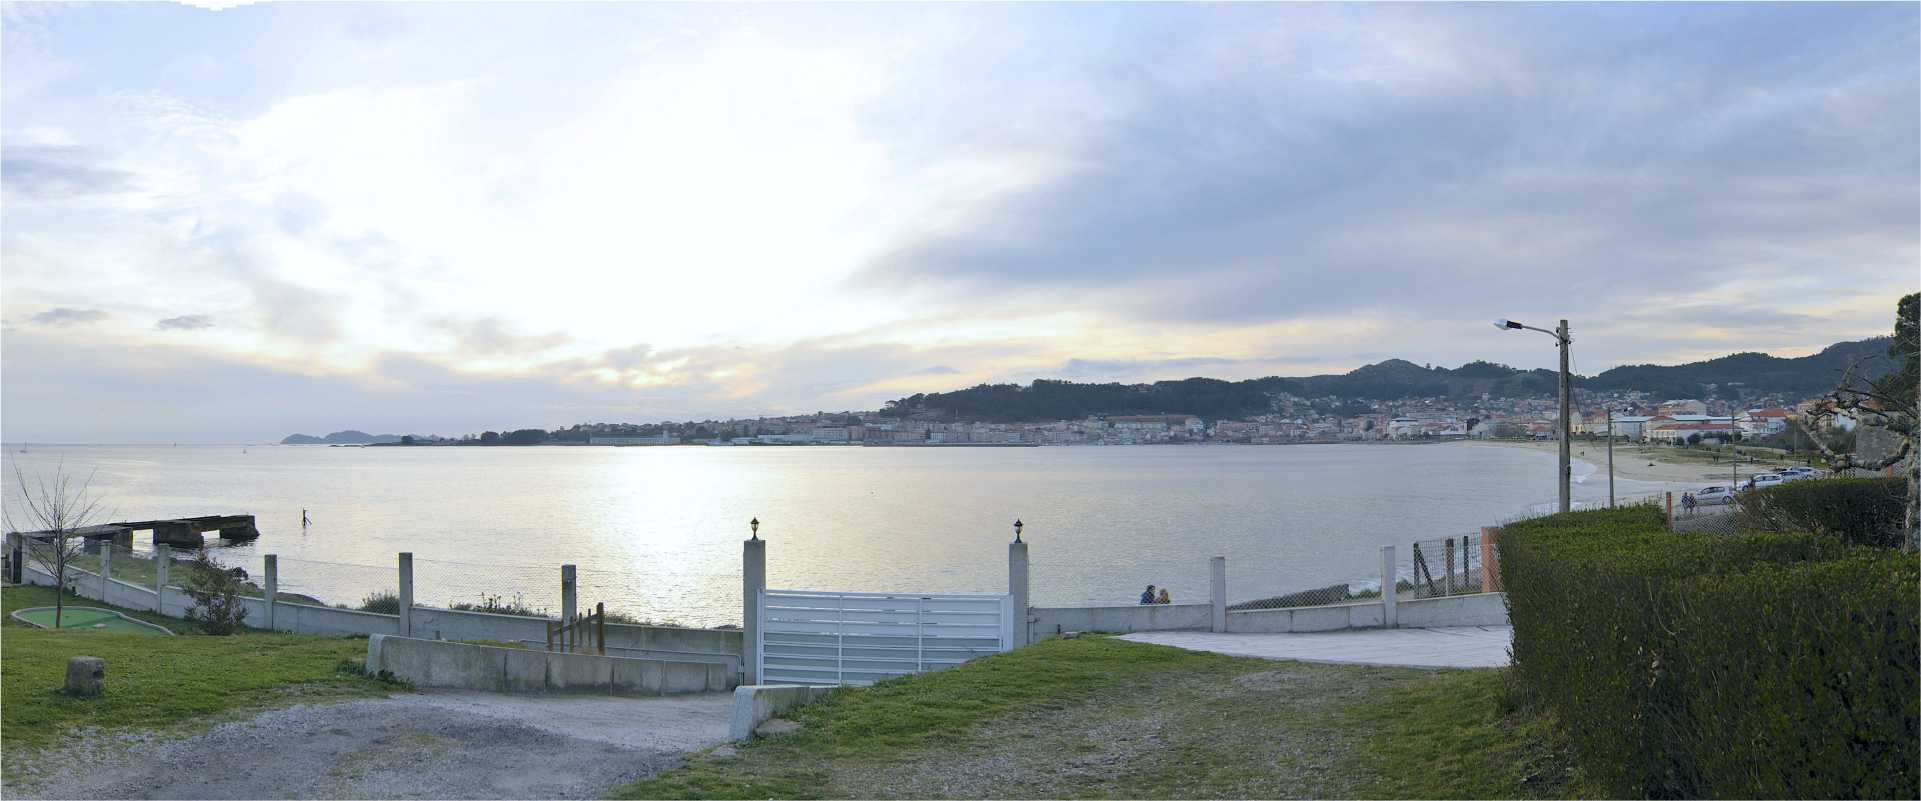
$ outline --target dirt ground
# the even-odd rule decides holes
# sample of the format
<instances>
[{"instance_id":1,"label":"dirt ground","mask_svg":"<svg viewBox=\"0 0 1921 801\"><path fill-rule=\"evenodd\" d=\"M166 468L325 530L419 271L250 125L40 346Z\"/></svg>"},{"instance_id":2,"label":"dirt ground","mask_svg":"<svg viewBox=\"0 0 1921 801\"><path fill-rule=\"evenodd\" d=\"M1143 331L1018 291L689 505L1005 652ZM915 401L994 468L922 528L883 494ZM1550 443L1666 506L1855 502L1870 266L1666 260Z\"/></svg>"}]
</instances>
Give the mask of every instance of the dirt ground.
<instances>
[{"instance_id":1,"label":"dirt ground","mask_svg":"<svg viewBox=\"0 0 1921 801\"><path fill-rule=\"evenodd\" d=\"M679 754L724 742L732 694L718 693L657 698L549 697L430 691L393 697L278 709L197 734L176 737L148 734L85 734L39 757L41 779L6 789L10 798L596 798L611 788L678 764Z\"/></svg>"}]
</instances>

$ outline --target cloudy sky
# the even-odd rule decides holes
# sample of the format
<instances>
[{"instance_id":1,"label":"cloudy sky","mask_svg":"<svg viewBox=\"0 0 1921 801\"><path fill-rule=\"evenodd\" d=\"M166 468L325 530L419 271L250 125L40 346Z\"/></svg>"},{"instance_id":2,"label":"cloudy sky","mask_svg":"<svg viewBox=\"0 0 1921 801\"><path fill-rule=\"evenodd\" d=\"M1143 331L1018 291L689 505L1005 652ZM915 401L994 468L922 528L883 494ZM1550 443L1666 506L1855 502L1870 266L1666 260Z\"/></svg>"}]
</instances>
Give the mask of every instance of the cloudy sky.
<instances>
[{"instance_id":1,"label":"cloudy sky","mask_svg":"<svg viewBox=\"0 0 1921 801\"><path fill-rule=\"evenodd\" d=\"M1894 299L1921 284L1921 18L1915 5L610 5L252 5L218 11L164 4L58 6L6 4L0 103L0 435L11 441L264 441L295 431L464 432L492 428L873 408L889 398L992 380L1131 380L1335 372L1390 357L1452 365L1482 357L1531 368L1553 363L1551 339L1494 331L1488 319L1574 320L1578 371L1761 350L1789 356L1890 329Z\"/></svg>"}]
</instances>

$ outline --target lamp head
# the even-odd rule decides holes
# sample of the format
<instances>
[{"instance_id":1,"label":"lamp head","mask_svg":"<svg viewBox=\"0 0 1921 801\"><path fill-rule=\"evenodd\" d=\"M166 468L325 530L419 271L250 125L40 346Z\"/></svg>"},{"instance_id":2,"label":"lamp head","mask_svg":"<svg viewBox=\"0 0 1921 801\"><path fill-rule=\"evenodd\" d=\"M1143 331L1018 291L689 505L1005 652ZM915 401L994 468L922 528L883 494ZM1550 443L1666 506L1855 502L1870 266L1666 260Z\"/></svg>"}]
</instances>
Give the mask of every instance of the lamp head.
<instances>
[{"instance_id":1,"label":"lamp head","mask_svg":"<svg viewBox=\"0 0 1921 801\"><path fill-rule=\"evenodd\" d=\"M1021 535L1024 524L1018 517L1014 524L1014 528L1016 536L1015 541L1017 542L1021 542Z\"/></svg>"},{"instance_id":2,"label":"lamp head","mask_svg":"<svg viewBox=\"0 0 1921 801\"><path fill-rule=\"evenodd\" d=\"M1524 327L1520 324L1503 318L1504 319L1498 319L1493 322L1494 326L1500 329L1506 330L1511 329L1521 329Z\"/></svg>"},{"instance_id":3,"label":"lamp head","mask_svg":"<svg viewBox=\"0 0 1921 801\"><path fill-rule=\"evenodd\" d=\"M752 534L752 539L757 540L758 538L757 534L759 523L757 517L750 520L750 531Z\"/></svg>"}]
</instances>

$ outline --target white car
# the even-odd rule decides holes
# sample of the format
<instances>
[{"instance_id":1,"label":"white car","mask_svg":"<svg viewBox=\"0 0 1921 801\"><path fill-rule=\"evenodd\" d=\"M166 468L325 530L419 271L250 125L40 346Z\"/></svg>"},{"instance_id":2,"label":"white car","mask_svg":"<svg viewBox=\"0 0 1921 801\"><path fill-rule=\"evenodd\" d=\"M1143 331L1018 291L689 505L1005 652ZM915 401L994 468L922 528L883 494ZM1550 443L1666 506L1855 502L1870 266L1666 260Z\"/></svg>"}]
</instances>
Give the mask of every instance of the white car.
<instances>
[{"instance_id":1,"label":"white car","mask_svg":"<svg viewBox=\"0 0 1921 801\"><path fill-rule=\"evenodd\" d=\"M1799 466L1795 467L1790 467L1779 471L1785 480L1797 480L1815 478L1820 477L1820 470L1810 467Z\"/></svg>"},{"instance_id":2,"label":"white car","mask_svg":"<svg viewBox=\"0 0 1921 801\"><path fill-rule=\"evenodd\" d=\"M1759 474L1751 477L1741 484L1741 491L1764 489L1781 485L1786 482L1780 474Z\"/></svg>"},{"instance_id":3,"label":"white car","mask_svg":"<svg viewBox=\"0 0 1921 801\"><path fill-rule=\"evenodd\" d=\"M1725 486L1708 486L1697 491L1693 494L1697 504L1702 505L1729 505L1735 503L1734 492Z\"/></svg>"}]
</instances>

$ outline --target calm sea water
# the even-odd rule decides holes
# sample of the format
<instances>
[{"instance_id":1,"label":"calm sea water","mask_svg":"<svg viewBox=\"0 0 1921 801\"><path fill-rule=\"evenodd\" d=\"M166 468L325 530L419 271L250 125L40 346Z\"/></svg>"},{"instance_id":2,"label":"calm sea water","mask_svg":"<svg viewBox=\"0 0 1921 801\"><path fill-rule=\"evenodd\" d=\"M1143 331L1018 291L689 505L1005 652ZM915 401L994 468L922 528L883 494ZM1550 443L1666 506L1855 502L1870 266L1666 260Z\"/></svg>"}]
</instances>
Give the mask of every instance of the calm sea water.
<instances>
[{"instance_id":1,"label":"calm sea water","mask_svg":"<svg viewBox=\"0 0 1921 801\"><path fill-rule=\"evenodd\" d=\"M1208 556L1228 557L1232 601L1345 581L1377 579L1378 545L1464 534L1554 499L1552 454L1470 444L1008 448L701 447L351 448L296 446L12 446L3 453L7 506L16 508L15 464L30 478L56 470L94 476L92 488L118 520L213 514L254 513L263 535L256 543L219 551L230 562L257 569L260 553L280 554L283 589L352 604L369 591L392 588L396 552L416 554L416 596L425 604L477 599L487 593L555 609L560 563L579 565L582 600L652 618L707 625L739 621L739 545L758 516L773 587L865 591L1003 592L1006 548L1016 516L1026 521L1036 605L1131 603L1147 582L1169 587L1175 602L1206 600ZM1576 499L1606 500L1606 481L1581 462ZM1669 488L1664 485L1619 481L1622 495Z\"/></svg>"}]
</instances>

